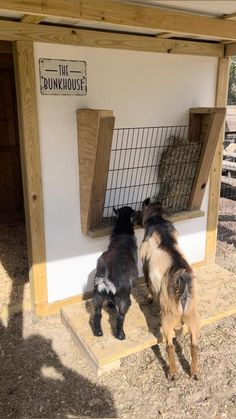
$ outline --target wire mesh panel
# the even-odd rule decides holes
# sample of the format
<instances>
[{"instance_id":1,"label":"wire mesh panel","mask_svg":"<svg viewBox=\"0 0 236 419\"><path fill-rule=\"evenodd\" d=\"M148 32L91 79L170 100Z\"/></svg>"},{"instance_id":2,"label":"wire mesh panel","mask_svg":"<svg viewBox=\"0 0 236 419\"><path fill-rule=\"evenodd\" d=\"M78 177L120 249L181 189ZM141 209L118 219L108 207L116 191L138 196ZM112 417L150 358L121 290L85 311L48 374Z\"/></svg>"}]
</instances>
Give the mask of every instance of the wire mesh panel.
<instances>
[{"instance_id":1,"label":"wire mesh panel","mask_svg":"<svg viewBox=\"0 0 236 419\"><path fill-rule=\"evenodd\" d=\"M198 142L188 142L188 126L183 126L144 127L134 128L120 128L114 130L107 184L105 198L105 202L103 214L103 225L108 225L113 223L113 206L120 207L127 205L131 206L138 211L141 207L143 200L148 197L155 197L162 201L163 206L173 211L177 211L187 209L194 179L200 157L202 143Z\"/></svg>"}]
</instances>

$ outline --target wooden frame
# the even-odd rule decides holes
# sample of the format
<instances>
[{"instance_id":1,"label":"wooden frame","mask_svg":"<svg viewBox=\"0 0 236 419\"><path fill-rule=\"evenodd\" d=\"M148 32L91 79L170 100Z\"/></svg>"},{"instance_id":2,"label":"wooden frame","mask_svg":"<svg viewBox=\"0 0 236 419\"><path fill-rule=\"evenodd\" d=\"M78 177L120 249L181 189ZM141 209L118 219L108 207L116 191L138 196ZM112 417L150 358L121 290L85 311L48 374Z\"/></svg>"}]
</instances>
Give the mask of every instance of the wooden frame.
<instances>
[{"instance_id":1,"label":"wooden frame","mask_svg":"<svg viewBox=\"0 0 236 419\"><path fill-rule=\"evenodd\" d=\"M193 122L195 130L200 134L200 138L203 142L203 145L200 158L200 162L198 168L195 178L189 204L189 210L196 210L200 208L203 197L209 176L214 154L216 148L219 135L221 129L223 124L226 112L226 108L195 108L189 110L192 117L198 117L199 126L196 125L196 121L190 118L190 123ZM191 124L190 126L190 132L191 130Z\"/></svg>"},{"instance_id":2,"label":"wooden frame","mask_svg":"<svg viewBox=\"0 0 236 419\"><path fill-rule=\"evenodd\" d=\"M215 262L216 247L217 239L217 231L219 204L221 174L223 155L224 129L223 127L218 138L213 160L209 182L208 214L207 221L206 244L205 259L207 264ZM218 64L218 71L216 91L216 101L215 99L216 106L226 106L227 99L230 59L228 58L220 58Z\"/></svg>"},{"instance_id":3,"label":"wooden frame","mask_svg":"<svg viewBox=\"0 0 236 419\"><path fill-rule=\"evenodd\" d=\"M109 166L114 124L114 119L112 111L85 109L77 110L78 143L79 165L81 229L83 233L92 237L100 237L111 233L112 227L101 227L102 221ZM172 215L169 219L173 222L181 220L194 218L205 215L200 208L209 175L214 153L221 128L225 117L226 108L190 108L189 139L190 142L202 141L203 144L198 167L189 204L189 211L182 211Z\"/></svg>"},{"instance_id":4,"label":"wooden frame","mask_svg":"<svg viewBox=\"0 0 236 419\"><path fill-rule=\"evenodd\" d=\"M0 20L0 39L9 41L24 40L65 44L72 45L118 49L127 50L132 50L167 53L207 56L212 56L219 57L224 56L224 46L220 44L216 44L207 42L197 42L189 40L181 40L159 39L155 37L102 31L83 29L54 26L44 24L40 25L29 23Z\"/></svg>"},{"instance_id":5,"label":"wooden frame","mask_svg":"<svg viewBox=\"0 0 236 419\"><path fill-rule=\"evenodd\" d=\"M81 214L81 229L84 234L88 234L89 230L100 226L102 216L110 157L110 153L115 119L112 111L85 109L77 110L78 141L79 163L80 192Z\"/></svg>"},{"instance_id":6,"label":"wooden frame","mask_svg":"<svg viewBox=\"0 0 236 419\"><path fill-rule=\"evenodd\" d=\"M113 0L60 0L59 4L57 0L47 0L46 4L40 0L29 0L25 1L13 0L0 0L0 9L15 11L24 14L29 14L47 17L61 17L76 21L80 21L99 22L105 24L114 24L123 27L148 28L154 30L166 32L180 33L184 35L189 35L228 39L236 41L236 23L232 21L216 17L200 16L196 14L159 9L156 7L142 5L128 4L121 1Z\"/></svg>"},{"instance_id":7,"label":"wooden frame","mask_svg":"<svg viewBox=\"0 0 236 419\"><path fill-rule=\"evenodd\" d=\"M52 305L47 302L47 293L42 192L39 153L39 146L34 74L33 41L123 49L221 57L234 55L236 51L236 42L230 44L226 46L216 43L202 42L198 40L184 40L164 39L158 33L156 38L151 35L130 34L109 32L110 24L119 25L119 30L125 32L128 26L142 33L142 29L160 30L167 33L188 35L222 38L224 40L236 41L236 23L232 21L161 9L106 0L80 0L60 0L60 8L57 0L47 0L47 8L41 0L20 1L16 0L0 0L0 9L20 12L24 15L21 22L11 21L0 21L0 40L11 41L16 41L14 52L16 73L18 77L17 90L21 137L22 161L27 224L28 242L31 255L30 279L33 291L32 293L36 314L48 314ZM214 261L216 243L219 191L221 170L223 129L214 156L210 182L207 229L206 258L207 263ZM216 106L225 106L225 101L227 90L229 58L219 58L219 65ZM45 18L52 16L67 18L71 23L72 27L50 26L46 24L36 25ZM108 31L103 31L79 29L72 25L79 21L100 22ZM62 301L53 303L53 310L56 311L66 303ZM7 51L11 53L8 42ZM35 142L31 141L34 135ZM31 169L33 174L31 179Z\"/></svg>"},{"instance_id":8,"label":"wooden frame","mask_svg":"<svg viewBox=\"0 0 236 419\"><path fill-rule=\"evenodd\" d=\"M44 219L41 174L40 149L39 142L38 119L35 74L33 45L31 42L19 41L14 44L14 63L16 79L16 86L20 141L20 146L22 166L22 172L25 210L27 239L29 271L32 306L37 314L41 314L41 308L48 302L47 295L46 262L44 230Z\"/></svg>"}]
</instances>

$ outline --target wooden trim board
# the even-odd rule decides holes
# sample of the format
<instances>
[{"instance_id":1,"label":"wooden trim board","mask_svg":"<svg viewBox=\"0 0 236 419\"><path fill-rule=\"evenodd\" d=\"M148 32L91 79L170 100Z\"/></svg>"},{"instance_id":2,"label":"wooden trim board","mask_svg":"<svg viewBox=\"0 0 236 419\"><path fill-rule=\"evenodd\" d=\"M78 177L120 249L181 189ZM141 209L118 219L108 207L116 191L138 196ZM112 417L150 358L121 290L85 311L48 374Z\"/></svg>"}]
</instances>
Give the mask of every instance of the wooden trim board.
<instances>
[{"instance_id":1,"label":"wooden trim board","mask_svg":"<svg viewBox=\"0 0 236 419\"><path fill-rule=\"evenodd\" d=\"M228 44L225 48L225 56L228 57L235 56L236 54L236 42L232 42L234 43Z\"/></svg>"},{"instance_id":2,"label":"wooden trim board","mask_svg":"<svg viewBox=\"0 0 236 419\"><path fill-rule=\"evenodd\" d=\"M88 234L89 228L99 225L102 219L103 206L105 197L106 183L108 174L110 155L114 124L113 112L109 110L79 109L77 113L78 148L79 164L80 193L81 223L81 229L84 234Z\"/></svg>"},{"instance_id":3,"label":"wooden trim board","mask_svg":"<svg viewBox=\"0 0 236 419\"><path fill-rule=\"evenodd\" d=\"M104 24L115 24L121 26L141 28L147 28L160 31L178 33L188 35L202 36L232 40L236 40L236 23L222 18L203 16L195 14L170 10L165 10L150 6L130 4L115 0L60 0L60 3L56 0L46 0L48 1L34 0L21 1L17 0L0 0L0 9L16 11L25 14L30 14L42 16L62 17L81 21L100 22Z\"/></svg>"},{"instance_id":4,"label":"wooden trim board","mask_svg":"<svg viewBox=\"0 0 236 419\"><path fill-rule=\"evenodd\" d=\"M208 208L207 222L206 243L206 248L205 255L206 263L214 263L215 261L216 246L217 240L217 227L218 221L219 201L220 191L221 173L223 156L224 126L221 130L217 143L212 164L209 187ZM215 100L216 106L226 106L227 100L228 84L230 60L229 58L220 58L218 64L218 71L216 93L216 98Z\"/></svg>"},{"instance_id":5,"label":"wooden trim board","mask_svg":"<svg viewBox=\"0 0 236 419\"><path fill-rule=\"evenodd\" d=\"M202 139L203 143L202 148L200 159L194 181L190 198L189 207L190 210L196 210L200 208L205 190L209 176L214 154L214 152L216 149L218 139L224 120L226 112L226 108L219 108L207 109L201 112L202 108L199 108L196 113L199 113L203 115L204 119L202 122L206 121L207 127L205 135Z\"/></svg>"},{"instance_id":6,"label":"wooden trim board","mask_svg":"<svg viewBox=\"0 0 236 419\"><path fill-rule=\"evenodd\" d=\"M162 39L151 36L136 35L132 34L110 32L106 31L72 28L42 24L38 25L29 23L11 21L7 21L0 20L0 40L13 41L22 40L34 42L44 42L82 46L106 48L125 50L130 50L176 54L224 57L224 46L220 44L215 44L207 42L200 42L185 40L178 40Z\"/></svg>"},{"instance_id":7,"label":"wooden trim board","mask_svg":"<svg viewBox=\"0 0 236 419\"><path fill-rule=\"evenodd\" d=\"M42 194L41 171L38 119L35 76L33 43L24 41L19 41L14 44L14 64L16 79L16 88L19 126L23 184L27 237L29 272L32 303L32 307L37 314L41 314L39 308L41 304L47 303L47 288L44 225L43 198Z\"/></svg>"},{"instance_id":8,"label":"wooden trim board","mask_svg":"<svg viewBox=\"0 0 236 419\"><path fill-rule=\"evenodd\" d=\"M180 221L188 220L196 218L203 217L204 215L204 211L200 210L193 210L191 211L181 211L169 216L168 219L172 222L174 223ZM112 231L112 226L107 226L109 227L103 227L95 229L90 229L88 233L91 238L101 237L110 235ZM138 230L143 228L142 226L138 225L136 225L134 230Z\"/></svg>"},{"instance_id":9,"label":"wooden trim board","mask_svg":"<svg viewBox=\"0 0 236 419\"><path fill-rule=\"evenodd\" d=\"M84 301L92 298L93 292L94 291L90 291L77 295L64 299L50 303L41 304L39 305L39 309L40 315L52 315L58 313L62 308L72 304ZM205 260L191 264L191 268L196 269L205 266ZM144 277L140 277L137 282L137 284L141 284L144 283Z\"/></svg>"},{"instance_id":10,"label":"wooden trim board","mask_svg":"<svg viewBox=\"0 0 236 419\"><path fill-rule=\"evenodd\" d=\"M95 228L101 225L101 222L103 214L106 189L110 159L110 153L113 135L113 131L114 127L115 119L112 115L111 117L100 118L99 125L96 150L95 163L93 178L93 182L91 194L89 217L89 228Z\"/></svg>"}]
</instances>

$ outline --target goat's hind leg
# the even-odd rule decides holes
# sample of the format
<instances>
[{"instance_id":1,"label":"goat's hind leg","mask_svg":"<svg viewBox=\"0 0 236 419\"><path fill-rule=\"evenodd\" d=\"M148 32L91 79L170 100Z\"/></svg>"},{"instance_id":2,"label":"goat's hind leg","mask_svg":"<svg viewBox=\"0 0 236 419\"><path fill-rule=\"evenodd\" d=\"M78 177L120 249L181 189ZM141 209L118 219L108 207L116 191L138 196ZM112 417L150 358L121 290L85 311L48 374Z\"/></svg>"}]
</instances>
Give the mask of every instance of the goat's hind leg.
<instances>
[{"instance_id":1,"label":"goat's hind leg","mask_svg":"<svg viewBox=\"0 0 236 419\"><path fill-rule=\"evenodd\" d=\"M185 318L185 321L189 329L191 342L191 375L196 381L198 378L198 341L200 330L200 323L198 314L196 314Z\"/></svg>"},{"instance_id":2,"label":"goat's hind leg","mask_svg":"<svg viewBox=\"0 0 236 419\"><path fill-rule=\"evenodd\" d=\"M116 298L116 303L118 311L117 315L117 319L116 326L115 336L117 339L124 340L125 338L125 334L123 328L124 324L125 316L131 304L130 296L126 298Z\"/></svg>"},{"instance_id":3,"label":"goat's hind leg","mask_svg":"<svg viewBox=\"0 0 236 419\"><path fill-rule=\"evenodd\" d=\"M148 302L151 303L153 302L153 294L152 290L151 283L149 275L149 263L146 259L143 264L143 269L144 277L147 288L148 296L147 294Z\"/></svg>"},{"instance_id":4,"label":"goat's hind leg","mask_svg":"<svg viewBox=\"0 0 236 419\"><path fill-rule=\"evenodd\" d=\"M103 334L103 333L101 325L101 316L102 318L101 312L104 299L104 298L99 292L95 290L93 298L94 307L95 311L93 322L93 332L95 336L102 336Z\"/></svg>"},{"instance_id":5,"label":"goat's hind leg","mask_svg":"<svg viewBox=\"0 0 236 419\"><path fill-rule=\"evenodd\" d=\"M166 348L169 366L168 374L168 378L169 380L173 380L175 379L177 370L176 369L175 358L173 340L175 333L174 334L174 329L176 325L178 322L177 320L175 321L174 317L170 316L162 316L162 329L163 333L166 343Z\"/></svg>"}]
</instances>

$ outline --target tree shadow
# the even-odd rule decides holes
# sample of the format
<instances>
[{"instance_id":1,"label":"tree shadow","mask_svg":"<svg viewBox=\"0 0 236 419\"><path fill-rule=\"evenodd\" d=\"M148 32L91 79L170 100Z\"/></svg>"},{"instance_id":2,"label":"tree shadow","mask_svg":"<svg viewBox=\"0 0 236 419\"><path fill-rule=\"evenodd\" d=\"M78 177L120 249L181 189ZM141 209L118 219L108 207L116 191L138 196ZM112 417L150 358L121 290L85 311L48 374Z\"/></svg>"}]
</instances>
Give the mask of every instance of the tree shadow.
<instances>
[{"instance_id":1,"label":"tree shadow","mask_svg":"<svg viewBox=\"0 0 236 419\"><path fill-rule=\"evenodd\" d=\"M156 345L152 347L152 349L156 357L162 368L164 372L166 377L168 376L168 365L166 361L162 355L160 349L158 345Z\"/></svg>"},{"instance_id":2,"label":"tree shadow","mask_svg":"<svg viewBox=\"0 0 236 419\"><path fill-rule=\"evenodd\" d=\"M3 216L1 213L0 220L0 262L3 268L3 272L0 279L1 294L0 295L0 309L7 306L18 304L22 304L24 287L29 282L27 249L26 242L26 231L23 216L19 215ZM10 284L11 281L11 295L9 305L8 302L8 291ZM5 269L6 275L4 272Z\"/></svg>"},{"instance_id":3,"label":"tree shadow","mask_svg":"<svg viewBox=\"0 0 236 419\"><path fill-rule=\"evenodd\" d=\"M221 222L233 221L236 222L236 215L228 214L220 214L218 218L218 221Z\"/></svg>"},{"instance_id":4,"label":"tree shadow","mask_svg":"<svg viewBox=\"0 0 236 419\"><path fill-rule=\"evenodd\" d=\"M220 197L230 199L234 201L236 201L236 194L235 190L236 190L235 186L228 185L221 183Z\"/></svg>"},{"instance_id":5,"label":"tree shadow","mask_svg":"<svg viewBox=\"0 0 236 419\"><path fill-rule=\"evenodd\" d=\"M161 317L159 301L155 300L151 303L148 300L147 296L148 294L146 284L141 284L143 285L138 285L133 288L132 293L134 298L138 304L140 309L143 313L148 327L149 332L153 334L156 338L159 343L163 343L163 336L161 332ZM160 350L158 343L157 345L153 346L152 349L157 359L163 370L166 377L168 373L168 366L166 361L163 357Z\"/></svg>"},{"instance_id":6,"label":"tree shadow","mask_svg":"<svg viewBox=\"0 0 236 419\"><path fill-rule=\"evenodd\" d=\"M175 349L175 351L177 355L179 362L185 372L190 376L191 376L191 370L190 365L185 356L183 353L182 347L181 346L177 340L178 339L174 338L173 341Z\"/></svg>"},{"instance_id":7,"label":"tree shadow","mask_svg":"<svg viewBox=\"0 0 236 419\"><path fill-rule=\"evenodd\" d=\"M140 284L135 286L132 290L132 295L138 304L140 309L143 313L148 327L149 332L150 332L156 337L159 342L162 342L163 339L162 334L160 328L161 328L160 307L158 302L154 300L151 304L148 302L147 295L147 289L145 285L144 284Z\"/></svg>"},{"instance_id":8,"label":"tree shadow","mask_svg":"<svg viewBox=\"0 0 236 419\"><path fill-rule=\"evenodd\" d=\"M150 304L147 299L147 289L145 285L134 287L132 294L138 303L140 308L144 315L146 320L149 331L157 338L159 343L164 342L163 336L161 332L161 311L159 303L156 299ZM181 346L175 337L173 340L174 345L176 354L183 369L190 376L190 366L188 362L183 353ZM165 359L162 355L158 344L154 346L153 345L152 349L167 378L168 371L168 367L167 363ZM181 331L176 331L177 335L181 334Z\"/></svg>"},{"instance_id":9,"label":"tree shadow","mask_svg":"<svg viewBox=\"0 0 236 419\"><path fill-rule=\"evenodd\" d=\"M53 348L52 341L39 334L34 334L27 337L23 337L23 312L10 317L6 326L0 321L0 417L12 417L16 418L29 417L42 418L71 417L117 417L112 395L106 387L96 384L64 365ZM14 268L12 262L13 254L0 254L4 267L12 278L12 287L9 306L15 298L16 286L18 298L23 298L25 282L16 280L17 274L13 274ZM17 259L14 267L17 267Z\"/></svg>"},{"instance_id":10,"label":"tree shadow","mask_svg":"<svg viewBox=\"0 0 236 419\"><path fill-rule=\"evenodd\" d=\"M233 244L235 248L236 246L236 231L230 229L219 223L218 226L218 236L217 236L219 241L225 242L228 244Z\"/></svg>"}]
</instances>

